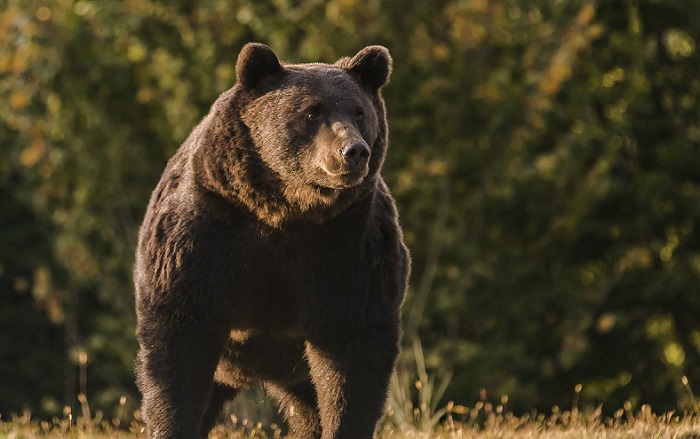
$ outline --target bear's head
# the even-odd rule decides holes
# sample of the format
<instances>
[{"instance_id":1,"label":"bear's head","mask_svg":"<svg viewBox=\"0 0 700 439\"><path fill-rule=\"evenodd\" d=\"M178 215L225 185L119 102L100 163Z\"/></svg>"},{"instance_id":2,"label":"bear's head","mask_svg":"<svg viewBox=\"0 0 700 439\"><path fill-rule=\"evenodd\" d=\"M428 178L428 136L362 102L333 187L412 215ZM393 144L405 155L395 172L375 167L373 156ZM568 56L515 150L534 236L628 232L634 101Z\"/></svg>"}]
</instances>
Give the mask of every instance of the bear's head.
<instances>
[{"instance_id":1,"label":"bear's head","mask_svg":"<svg viewBox=\"0 0 700 439\"><path fill-rule=\"evenodd\" d=\"M228 119L223 125L231 131L225 138L231 151L220 153L227 156L228 174L215 177L230 182L226 195L240 201L264 222L276 227L283 223L296 220L325 221L372 191L376 185L387 145L387 129L384 103L380 91L389 79L392 63L388 50L380 46L368 46L352 57L343 58L334 64L282 64L268 46L252 42L244 46L239 55L236 67L238 81L234 88L220 98L210 117Z\"/></svg>"}]
</instances>

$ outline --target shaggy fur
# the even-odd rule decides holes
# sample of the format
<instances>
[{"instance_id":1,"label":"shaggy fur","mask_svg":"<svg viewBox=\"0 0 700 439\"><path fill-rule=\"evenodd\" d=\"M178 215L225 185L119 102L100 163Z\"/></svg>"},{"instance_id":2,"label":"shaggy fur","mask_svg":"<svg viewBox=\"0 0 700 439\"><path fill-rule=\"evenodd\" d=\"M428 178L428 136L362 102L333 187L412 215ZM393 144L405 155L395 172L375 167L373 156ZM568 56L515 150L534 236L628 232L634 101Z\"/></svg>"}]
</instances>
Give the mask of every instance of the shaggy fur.
<instances>
[{"instance_id":1,"label":"shaggy fur","mask_svg":"<svg viewBox=\"0 0 700 439\"><path fill-rule=\"evenodd\" d=\"M398 352L400 312L410 264L392 199L379 173L387 146L387 124L381 90L391 72L391 59L385 47L371 46L334 64L283 65L266 45L250 43L241 50L237 65L238 84L220 96L168 164L152 196L140 231L134 275L140 351L137 363L138 384L143 396L142 412L150 438L205 438L223 404L251 383L263 382L270 394L278 400L293 433L303 438L371 438L385 402L389 380Z\"/></svg>"}]
</instances>

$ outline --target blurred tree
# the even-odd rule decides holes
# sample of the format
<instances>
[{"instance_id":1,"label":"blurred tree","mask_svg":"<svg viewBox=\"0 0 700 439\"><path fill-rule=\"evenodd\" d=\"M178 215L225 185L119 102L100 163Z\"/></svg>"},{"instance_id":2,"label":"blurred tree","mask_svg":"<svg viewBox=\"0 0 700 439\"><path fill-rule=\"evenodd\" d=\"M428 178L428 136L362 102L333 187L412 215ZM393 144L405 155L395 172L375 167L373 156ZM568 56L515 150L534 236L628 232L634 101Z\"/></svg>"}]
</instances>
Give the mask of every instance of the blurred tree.
<instances>
[{"instance_id":1,"label":"blurred tree","mask_svg":"<svg viewBox=\"0 0 700 439\"><path fill-rule=\"evenodd\" d=\"M13 195L30 203L38 219L49 223L52 232L43 243L67 274L47 292L65 318L67 342L61 363L72 365L75 373L81 351L88 354L88 386L90 404L104 408L116 406L121 395L128 395L132 408L138 403L133 382L133 360L135 351L133 302L130 273L137 230L150 193L166 161L219 92L234 81L235 46L240 46L241 31L221 23L221 16L232 15L224 2L215 2L218 10L205 5L190 11L176 4L145 1L95 3L86 1L5 1L0 9L0 42L5 49L0 56L0 102L0 119L4 148L2 171L23 176ZM77 382L71 377L63 404L76 405ZM42 408L35 399L26 403L42 414ZM45 408L54 415L54 406Z\"/></svg>"},{"instance_id":2,"label":"blurred tree","mask_svg":"<svg viewBox=\"0 0 700 439\"><path fill-rule=\"evenodd\" d=\"M577 383L584 383L584 395L591 402L605 402L612 411L628 399L635 405L645 401L662 410L691 407L680 379L683 374L698 383L700 342L697 292L698 278L697 224L700 169L697 132L698 62L693 35L700 35L698 13L682 2L606 2L597 9L595 2L472 2L448 2L441 11L431 11L419 40L425 46L430 70L420 81L426 91L419 101L434 111L417 124L415 136L426 135L420 150L400 174L397 187L410 239L421 235L415 257L414 293L407 304L409 337L419 321L423 338L438 347L436 359L451 358L456 374L449 398L477 397L480 386L497 395L506 394L518 410L568 403ZM412 42L417 56L421 44Z\"/></svg>"},{"instance_id":3,"label":"blurred tree","mask_svg":"<svg viewBox=\"0 0 700 439\"><path fill-rule=\"evenodd\" d=\"M49 409L60 410L64 382L61 378L71 373L64 368L64 363L56 360L62 357L64 350L63 333L55 326L62 323L63 315L56 303L56 296L48 293L51 286L50 269L57 267L48 248L45 235L50 229L44 222L34 217L32 210L14 197L8 186L11 182L4 178L0 182L0 205L4 211L0 218L0 290L2 294L2 306L0 310L0 333L6 335L0 338L0 385L0 413L18 411L40 400Z\"/></svg>"},{"instance_id":4,"label":"blurred tree","mask_svg":"<svg viewBox=\"0 0 700 439\"><path fill-rule=\"evenodd\" d=\"M0 0L0 124L2 204L0 211L0 289L4 330L0 334L3 414L27 404L40 414L55 415L64 404L76 405L75 394L87 390L91 407L111 410L125 394L133 408L138 402L132 375L134 351L131 264L137 230L149 196L167 160L218 94L235 83L235 54L246 41L268 42L284 60L332 62L370 43L388 45L396 62L390 86L385 90L390 116L392 146L384 172L397 198L413 260L413 277L405 307L407 340L422 337L431 367L450 366L456 374L446 397L467 403L480 397L481 387L490 395L508 394L516 410L568 404L576 384L584 384L583 400L617 409L624 401L652 403L658 410L690 407L679 377L700 383L700 314L698 222L700 213L700 126L697 40L700 36L700 11L681 0L580 1L394 0L159 1L153 0ZM37 364L49 364L65 381L37 379ZM77 374L80 352L87 353L87 389L81 389ZM8 375L14 383L37 382L32 391L3 384ZM38 349L30 355L16 343Z\"/></svg>"}]
</instances>

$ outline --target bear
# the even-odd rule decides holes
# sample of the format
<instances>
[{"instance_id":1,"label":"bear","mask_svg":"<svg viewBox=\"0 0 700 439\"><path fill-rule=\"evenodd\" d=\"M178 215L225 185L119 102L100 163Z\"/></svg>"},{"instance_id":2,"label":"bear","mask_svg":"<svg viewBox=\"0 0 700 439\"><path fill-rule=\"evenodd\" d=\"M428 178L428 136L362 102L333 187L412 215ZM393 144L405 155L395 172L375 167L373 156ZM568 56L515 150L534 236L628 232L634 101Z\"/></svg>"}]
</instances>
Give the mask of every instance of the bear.
<instances>
[{"instance_id":1,"label":"bear","mask_svg":"<svg viewBox=\"0 0 700 439\"><path fill-rule=\"evenodd\" d=\"M170 159L150 199L139 233L134 271L138 350L136 365L137 384L142 395L142 417L149 438L206 438L225 403L246 387L259 383L277 401L292 434L299 438L371 439L386 403L390 378L399 352L401 308L410 270L410 257L404 242L394 201L380 173L388 145L387 116L381 90L389 79L393 61L385 46L371 46L333 63L284 64L265 44L249 43L242 48L236 62L236 84L218 97L208 112Z\"/></svg>"}]
</instances>

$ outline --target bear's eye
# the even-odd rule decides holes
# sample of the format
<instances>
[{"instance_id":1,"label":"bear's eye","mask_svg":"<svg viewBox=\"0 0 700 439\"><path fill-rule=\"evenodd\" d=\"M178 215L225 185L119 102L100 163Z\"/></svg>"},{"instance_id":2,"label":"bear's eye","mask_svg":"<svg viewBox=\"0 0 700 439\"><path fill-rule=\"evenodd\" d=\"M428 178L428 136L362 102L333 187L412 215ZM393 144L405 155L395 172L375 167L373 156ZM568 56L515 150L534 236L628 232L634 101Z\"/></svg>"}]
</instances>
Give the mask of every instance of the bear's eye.
<instances>
[{"instance_id":1,"label":"bear's eye","mask_svg":"<svg viewBox=\"0 0 700 439\"><path fill-rule=\"evenodd\" d=\"M321 112L320 109L316 108L312 108L307 110L306 115L306 119L310 121L315 121L319 120L321 116Z\"/></svg>"},{"instance_id":2,"label":"bear's eye","mask_svg":"<svg viewBox=\"0 0 700 439\"><path fill-rule=\"evenodd\" d=\"M355 115L355 119L356 121L360 121L364 120L364 113L360 110L358 110Z\"/></svg>"}]
</instances>

